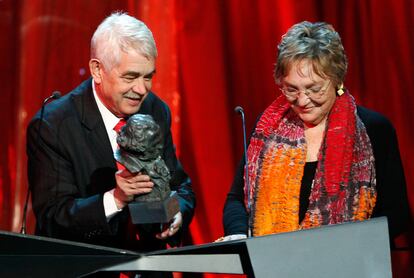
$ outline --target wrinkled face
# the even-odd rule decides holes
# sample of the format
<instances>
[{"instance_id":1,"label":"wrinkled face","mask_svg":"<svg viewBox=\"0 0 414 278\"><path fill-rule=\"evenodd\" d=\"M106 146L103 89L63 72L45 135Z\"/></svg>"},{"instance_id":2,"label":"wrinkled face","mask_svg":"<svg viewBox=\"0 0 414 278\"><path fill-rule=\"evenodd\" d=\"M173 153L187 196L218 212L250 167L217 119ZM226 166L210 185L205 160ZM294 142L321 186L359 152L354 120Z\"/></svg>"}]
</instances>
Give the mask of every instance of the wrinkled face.
<instances>
[{"instance_id":1,"label":"wrinkled face","mask_svg":"<svg viewBox=\"0 0 414 278\"><path fill-rule=\"evenodd\" d=\"M103 103L112 113L118 117L125 117L135 113L140 109L142 103L152 87L152 79L155 72L155 62L153 58L148 58L141 54L135 51L122 52L119 64L110 69L106 69L102 63L96 59L90 60L90 66L97 94Z\"/></svg>"},{"instance_id":2,"label":"wrinkled face","mask_svg":"<svg viewBox=\"0 0 414 278\"><path fill-rule=\"evenodd\" d=\"M307 127L315 126L325 121L336 99L336 94L335 87L331 80L323 78L315 73L312 67L312 63L308 60L303 60L291 66L287 75L282 80L282 89L289 92L299 91L296 97L286 97L295 113L297 114Z\"/></svg>"}]
</instances>

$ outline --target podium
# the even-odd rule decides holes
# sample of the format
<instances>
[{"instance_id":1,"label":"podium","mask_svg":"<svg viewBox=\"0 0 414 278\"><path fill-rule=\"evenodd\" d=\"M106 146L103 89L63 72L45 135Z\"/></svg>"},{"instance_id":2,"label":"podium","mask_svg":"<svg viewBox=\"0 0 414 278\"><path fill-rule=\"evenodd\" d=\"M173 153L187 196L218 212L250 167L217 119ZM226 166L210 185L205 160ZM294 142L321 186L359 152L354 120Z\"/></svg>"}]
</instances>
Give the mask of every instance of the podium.
<instances>
[{"instance_id":1,"label":"podium","mask_svg":"<svg viewBox=\"0 0 414 278\"><path fill-rule=\"evenodd\" d=\"M292 232L231 241L183 247L142 254L125 250L41 237L0 231L0 277L80 277L100 271L161 271L244 274L254 278L287 277L292 278L301 277L316 278L333 277L337 278L360 277L392 278L388 231L386 218L382 217L360 222L348 223Z\"/></svg>"}]
</instances>

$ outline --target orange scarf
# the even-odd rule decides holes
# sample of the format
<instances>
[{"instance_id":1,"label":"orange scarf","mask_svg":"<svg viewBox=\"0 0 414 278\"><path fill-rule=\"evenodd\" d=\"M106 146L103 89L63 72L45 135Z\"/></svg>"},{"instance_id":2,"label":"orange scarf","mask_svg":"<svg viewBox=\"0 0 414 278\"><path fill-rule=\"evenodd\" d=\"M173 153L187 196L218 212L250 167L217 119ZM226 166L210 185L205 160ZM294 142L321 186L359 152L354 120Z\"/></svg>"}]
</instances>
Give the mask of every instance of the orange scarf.
<instances>
[{"instance_id":1,"label":"orange scarf","mask_svg":"<svg viewBox=\"0 0 414 278\"><path fill-rule=\"evenodd\" d=\"M261 117L252 136L248 150L249 170L249 177L251 184L252 222L253 236L292 231L299 229L366 219L371 216L376 200L376 188L374 160L371 144L365 128L356 113L356 106L354 100L350 94L346 93L336 100L328 117L324 140L318 155L318 164L309 201L309 205L304 220L299 224L299 197L302 177L306 158L306 144L303 123L291 109L289 104L283 96L279 97L265 111Z\"/></svg>"}]
</instances>

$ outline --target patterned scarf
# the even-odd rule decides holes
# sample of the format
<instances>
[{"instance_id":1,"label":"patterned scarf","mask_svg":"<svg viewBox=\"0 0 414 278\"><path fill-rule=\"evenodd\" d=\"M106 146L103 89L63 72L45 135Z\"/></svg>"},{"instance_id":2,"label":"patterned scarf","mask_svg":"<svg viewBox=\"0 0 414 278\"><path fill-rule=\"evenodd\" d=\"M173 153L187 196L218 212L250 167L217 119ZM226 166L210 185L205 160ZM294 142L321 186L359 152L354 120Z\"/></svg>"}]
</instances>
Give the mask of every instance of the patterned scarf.
<instances>
[{"instance_id":1,"label":"patterned scarf","mask_svg":"<svg viewBox=\"0 0 414 278\"><path fill-rule=\"evenodd\" d=\"M367 219L371 216L376 200L376 185L374 159L371 144L364 125L356 113L356 106L353 98L348 92L337 98L328 117L324 138L318 156L318 164L309 199L309 205L303 221L299 224L299 199L301 183L306 157L306 146L303 123L290 107L284 96L277 98L265 111L258 122L248 149L250 192L252 206L251 217L253 232L254 236L291 231L326 225Z\"/></svg>"}]
</instances>

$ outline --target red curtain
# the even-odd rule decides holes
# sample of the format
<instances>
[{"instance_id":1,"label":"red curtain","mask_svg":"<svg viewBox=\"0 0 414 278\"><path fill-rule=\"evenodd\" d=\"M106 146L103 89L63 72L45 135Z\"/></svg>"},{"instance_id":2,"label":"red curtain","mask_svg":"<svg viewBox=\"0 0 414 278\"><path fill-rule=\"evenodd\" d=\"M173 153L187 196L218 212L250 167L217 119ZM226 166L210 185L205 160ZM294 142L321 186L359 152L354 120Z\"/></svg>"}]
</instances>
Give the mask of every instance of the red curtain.
<instances>
[{"instance_id":1,"label":"red curtain","mask_svg":"<svg viewBox=\"0 0 414 278\"><path fill-rule=\"evenodd\" d=\"M242 154L241 120L233 111L234 106L243 105L247 118L247 128L251 129L257 116L278 95L272 76L277 44L281 36L294 23L305 20L330 22L341 35L349 60L349 70L345 84L360 104L384 114L393 122L398 134L401 153L405 170L411 207L414 208L414 148L410 147L410 139L414 137L414 118L410 112L414 99L414 56L414 5L411 0L347 0L302 0L298 1L278 0L247 1L241 0L209 0L201 1L179 0L88 0L1 0L0 5L0 79L2 86L0 121L1 130L0 203L1 211L0 230L19 231L26 188L25 129L29 120L40 107L42 100L56 89L65 94L88 76L89 41L94 29L104 17L117 10L123 10L145 21L154 33L159 52L154 90L169 103L174 117L173 134L180 158L192 178L197 197L196 217L190 227L193 243L209 243L222 235L221 216L226 194L230 186L235 168ZM395 277L411 277L413 260L409 251L392 253ZM29 214L29 232L33 232L34 217ZM408 244L400 238L401 247ZM412 233L407 240L414 241Z\"/></svg>"}]
</instances>

